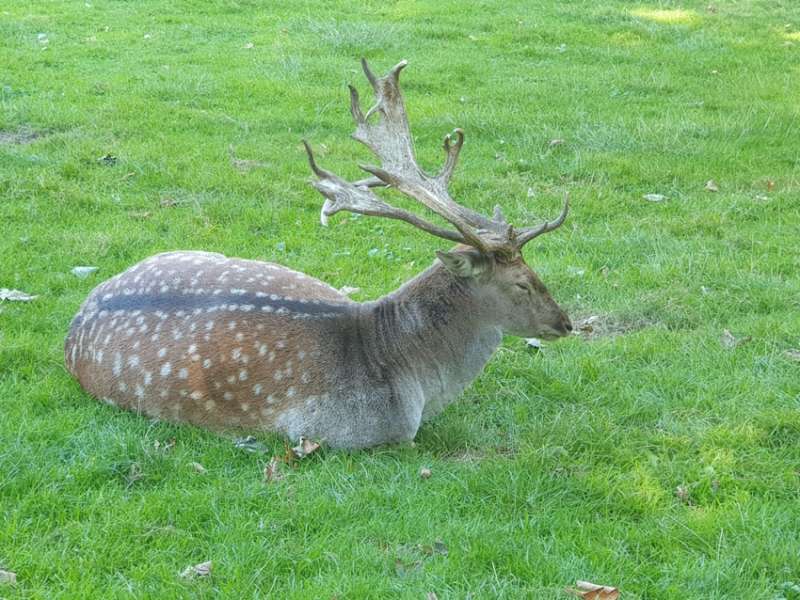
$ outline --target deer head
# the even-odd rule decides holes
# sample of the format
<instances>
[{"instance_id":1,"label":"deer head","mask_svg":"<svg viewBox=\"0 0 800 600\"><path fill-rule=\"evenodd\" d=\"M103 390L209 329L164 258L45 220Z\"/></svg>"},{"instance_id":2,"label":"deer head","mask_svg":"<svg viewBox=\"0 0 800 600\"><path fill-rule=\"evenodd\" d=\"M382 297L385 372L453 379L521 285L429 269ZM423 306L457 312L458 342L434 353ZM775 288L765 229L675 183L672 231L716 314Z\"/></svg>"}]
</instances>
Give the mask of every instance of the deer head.
<instances>
[{"instance_id":1,"label":"deer head","mask_svg":"<svg viewBox=\"0 0 800 600\"><path fill-rule=\"evenodd\" d=\"M358 165L372 177L351 183L317 165L310 144L303 139L310 165L318 180L308 182L326 198L321 213L321 222L326 226L328 217L342 210L405 221L437 237L471 247L474 251L436 252L437 257L448 271L458 278L465 279L495 312L504 333L553 339L566 335L573 329L568 316L555 302L547 289L524 261L521 249L534 238L557 228L565 221L568 211L568 196L560 216L554 221L534 226L515 228L503 217L501 206L496 205L491 219L456 203L449 195L448 187L465 139L464 131L458 129L444 138L445 165L437 176L431 176L420 168L416 159L399 77L407 62L401 61L384 78L376 78L363 58L363 70L374 91L376 103L364 114L357 88L350 86L350 111L357 128L351 137L367 146L381 162L381 166ZM372 191L379 187L392 187L436 213L453 225L456 231L439 227L408 211L391 206ZM379 115L377 122L370 118Z\"/></svg>"}]
</instances>

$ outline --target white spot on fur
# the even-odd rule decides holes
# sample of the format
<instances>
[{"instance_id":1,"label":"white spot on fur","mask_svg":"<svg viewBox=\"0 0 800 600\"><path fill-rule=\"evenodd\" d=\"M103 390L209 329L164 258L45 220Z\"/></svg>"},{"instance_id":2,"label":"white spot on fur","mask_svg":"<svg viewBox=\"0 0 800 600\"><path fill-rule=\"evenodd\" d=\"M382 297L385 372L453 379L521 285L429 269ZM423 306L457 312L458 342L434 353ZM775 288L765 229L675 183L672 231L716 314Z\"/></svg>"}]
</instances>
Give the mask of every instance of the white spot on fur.
<instances>
[{"instance_id":1,"label":"white spot on fur","mask_svg":"<svg viewBox=\"0 0 800 600\"><path fill-rule=\"evenodd\" d=\"M172 369L171 364L168 362L163 364L161 368L160 373L162 377L165 377L169 375Z\"/></svg>"},{"instance_id":2,"label":"white spot on fur","mask_svg":"<svg viewBox=\"0 0 800 600\"><path fill-rule=\"evenodd\" d=\"M184 379L188 379L188 372L185 368L180 370L178 374L179 378Z\"/></svg>"}]
</instances>

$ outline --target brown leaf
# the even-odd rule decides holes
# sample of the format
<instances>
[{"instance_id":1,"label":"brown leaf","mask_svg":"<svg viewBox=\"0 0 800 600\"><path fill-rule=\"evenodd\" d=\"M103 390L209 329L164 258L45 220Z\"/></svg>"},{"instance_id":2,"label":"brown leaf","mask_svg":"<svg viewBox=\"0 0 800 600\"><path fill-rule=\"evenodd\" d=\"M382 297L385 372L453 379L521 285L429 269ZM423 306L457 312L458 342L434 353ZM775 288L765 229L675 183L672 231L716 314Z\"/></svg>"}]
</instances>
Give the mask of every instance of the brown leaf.
<instances>
[{"instance_id":1,"label":"brown leaf","mask_svg":"<svg viewBox=\"0 0 800 600\"><path fill-rule=\"evenodd\" d=\"M420 470L420 477L424 478L425 479L430 478L432 474L431 470L426 468L424 468Z\"/></svg>"},{"instance_id":2,"label":"brown leaf","mask_svg":"<svg viewBox=\"0 0 800 600\"><path fill-rule=\"evenodd\" d=\"M722 336L721 334L720 343L723 347L732 348L737 346L743 343L747 343L752 341L752 337L748 336L743 338L737 338L731 334L728 330L724 330Z\"/></svg>"},{"instance_id":3,"label":"brown leaf","mask_svg":"<svg viewBox=\"0 0 800 600\"><path fill-rule=\"evenodd\" d=\"M196 462L191 462L186 465L199 473L203 473L205 472L205 468L200 464Z\"/></svg>"},{"instance_id":4,"label":"brown leaf","mask_svg":"<svg viewBox=\"0 0 800 600\"><path fill-rule=\"evenodd\" d=\"M445 556L449 554L449 550L445 546L440 539L437 538L434 543L434 552L441 555Z\"/></svg>"},{"instance_id":5,"label":"brown leaf","mask_svg":"<svg viewBox=\"0 0 800 600\"><path fill-rule=\"evenodd\" d=\"M161 451L166 452L171 450L175 446L176 442L176 438L173 438L166 442L161 442L157 440L154 443L154 447L156 451Z\"/></svg>"},{"instance_id":6,"label":"brown leaf","mask_svg":"<svg viewBox=\"0 0 800 600\"><path fill-rule=\"evenodd\" d=\"M0 583L4 583L15 584L17 583L17 577L15 573L2 570L0 570Z\"/></svg>"},{"instance_id":7,"label":"brown leaf","mask_svg":"<svg viewBox=\"0 0 800 600\"><path fill-rule=\"evenodd\" d=\"M594 584L589 582L580 581L576 581L576 586L581 589L574 589L567 586L566 590L578 596L587 600L616 600L620 594L619 590L613 587Z\"/></svg>"},{"instance_id":8,"label":"brown leaf","mask_svg":"<svg viewBox=\"0 0 800 600\"><path fill-rule=\"evenodd\" d=\"M267 482L275 481L281 478L283 476L279 472L280 464L282 461L280 457L276 456L271 459L269 463L265 468L263 474L264 481Z\"/></svg>"},{"instance_id":9,"label":"brown leaf","mask_svg":"<svg viewBox=\"0 0 800 600\"><path fill-rule=\"evenodd\" d=\"M426 596L427 600L438 600L438 599L435 593L430 591L428 591L427 593L426 591Z\"/></svg>"},{"instance_id":10,"label":"brown leaf","mask_svg":"<svg viewBox=\"0 0 800 600\"><path fill-rule=\"evenodd\" d=\"M562 139L553 139L548 142L548 148L551 148L562 145L566 142Z\"/></svg>"},{"instance_id":11,"label":"brown leaf","mask_svg":"<svg viewBox=\"0 0 800 600\"><path fill-rule=\"evenodd\" d=\"M772 190L774 187L774 182L772 181L768 181L766 185L767 190Z\"/></svg>"},{"instance_id":12,"label":"brown leaf","mask_svg":"<svg viewBox=\"0 0 800 600\"><path fill-rule=\"evenodd\" d=\"M201 578L210 576L212 571L213 561L209 561L193 566L188 566L180 575L181 578L192 578L196 577Z\"/></svg>"},{"instance_id":13,"label":"brown leaf","mask_svg":"<svg viewBox=\"0 0 800 600\"><path fill-rule=\"evenodd\" d=\"M714 182L713 180L709 180L706 185L704 189L714 192L718 192L719 190L717 186Z\"/></svg>"},{"instance_id":14,"label":"brown leaf","mask_svg":"<svg viewBox=\"0 0 800 600\"><path fill-rule=\"evenodd\" d=\"M796 349L790 349L784 351L784 354L798 362L800 362L800 350Z\"/></svg>"},{"instance_id":15,"label":"brown leaf","mask_svg":"<svg viewBox=\"0 0 800 600\"><path fill-rule=\"evenodd\" d=\"M303 459L315 451L320 447L320 443L312 440L301 437L299 445L289 449L290 457L298 459Z\"/></svg>"},{"instance_id":16,"label":"brown leaf","mask_svg":"<svg viewBox=\"0 0 800 600\"><path fill-rule=\"evenodd\" d=\"M675 491L675 495L677 499L690 505L692 504L689 491L686 486L678 486Z\"/></svg>"},{"instance_id":17,"label":"brown leaf","mask_svg":"<svg viewBox=\"0 0 800 600\"><path fill-rule=\"evenodd\" d=\"M143 211L145 212L129 212L128 214L129 218L138 219L145 219L150 217L152 212L148 211Z\"/></svg>"}]
</instances>

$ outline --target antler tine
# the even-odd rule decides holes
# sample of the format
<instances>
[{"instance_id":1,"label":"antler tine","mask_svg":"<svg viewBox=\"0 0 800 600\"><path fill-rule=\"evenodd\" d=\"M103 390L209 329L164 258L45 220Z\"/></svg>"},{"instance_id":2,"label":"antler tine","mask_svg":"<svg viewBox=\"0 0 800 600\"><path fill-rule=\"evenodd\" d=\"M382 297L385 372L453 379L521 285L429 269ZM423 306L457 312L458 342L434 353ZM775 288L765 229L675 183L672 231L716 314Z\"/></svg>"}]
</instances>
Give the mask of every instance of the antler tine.
<instances>
[{"instance_id":1,"label":"antler tine","mask_svg":"<svg viewBox=\"0 0 800 600\"><path fill-rule=\"evenodd\" d=\"M318 181L309 180L309 184L319 191L326 199L321 211L321 223L327 227L327 218L343 210L347 210L366 215L391 218L404 221L435 236L458 243L467 243L460 234L437 226L408 211L394 207L385 202L369 188L374 185L387 185L383 182L372 178L354 183L350 183L331 172L321 168L316 164L310 144L304 138L303 142L312 170L319 179Z\"/></svg>"},{"instance_id":2,"label":"antler tine","mask_svg":"<svg viewBox=\"0 0 800 600\"><path fill-rule=\"evenodd\" d=\"M567 192L565 199L564 207L559 217L554 221L550 222L546 222L537 226L522 228L514 232L514 243L517 249L521 250L524 245L539 235L552 231L562 225L566 218L569 208L569 193Z\"/></svg>"}]
</instances>

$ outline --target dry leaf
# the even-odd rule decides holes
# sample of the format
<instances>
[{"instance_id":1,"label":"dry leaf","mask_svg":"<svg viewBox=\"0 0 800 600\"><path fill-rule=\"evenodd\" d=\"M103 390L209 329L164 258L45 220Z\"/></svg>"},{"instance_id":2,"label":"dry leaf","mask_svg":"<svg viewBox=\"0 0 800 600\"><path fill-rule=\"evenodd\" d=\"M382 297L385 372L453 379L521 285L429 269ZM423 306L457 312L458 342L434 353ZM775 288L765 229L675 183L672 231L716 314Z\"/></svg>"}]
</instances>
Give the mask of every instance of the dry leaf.
<instances>
[{"instance_id":1,"label":"dry leaf","mask_svg":"<svg viewBox=\"0 0 800 600\"><path fill-rule=\"evenodd\" d=\"M100 269L99 267L89 266L76 266L71 269L70 272L80 278L85 279L90 275Z\"/></svg>"},{"instance_id":2,"label":"dry leaf","mask_svg":"<svg viewBox=\"0 0 800 600\"><path fill-rule=\"evenodd\" d=\"M31 301L40 297L38 295L34 296L29 295L23 292L16 290L11 290L4 288L0 290L0 301L6 300L15 301Z\"/></svg>"},{"instance_id":3,"label":"dry leaf","mask_svg":"<svg viewBox=\"0 0 800 600\"><path fill-rule=\"evenodd\" d=\"M113 156L109 154L107 154L97 159L100 164L108 166L112 166L116 165L118 161L117 157Z\"/></svg>"},{"instance_id":4,"label":"dry leaf","mask_svg":"<svg viewBox=\"0 0 800 600\"><path fill-rule=\"evenodd\" d=\"M205 472L205 468L200 464L196 462L191 462L186 465L199 473L203 473Z\"/></svg>"},{"instance_id":5,"label":"dry leaf","mask_svg":"<svg viewBox=\"0 0 800 600\"><path fill-rule=\"evenodd\" d=\"M445 547L441 540L437 538L434 543L434 552L438 554L445 556L449 554L449 550Z\"/></svg>"},{"instance_id":6,"label":"dry leaf","mask_svg":"<svg viewBox=\"0 0 800 600\"><path fill-rule=\"evenodd\" d=\"M343 286L343 287L339 289L339 292L347 296L348 296L355 293L359 293L361 290L361 288L348 286Z\"/></svg>"},{"instance_id":7,"label":"dry leaf","mask_svg":"<svg viewBox=\"0 0 800 600\"><path fill-rule=\"evenodd\" d=\"M150 211L146 211L144 212L132 212L128 213L129 218L143 219L148 218L152 215Z\"/></svg>"},{"instance_id":8,"label":"dry leaf","mask_svg":"<svg viewBox=\"0 0 800 600\"><path fill-rule=\"evenodd\" d=\"M800 350L796 349L790 349L784 351L784 354L793 359L796 361L800 362Z\"/></svg>"},{"instance_id":9,"label":"dry leaf","mask_svg":"<svg viewBox=\"0 0 800 600\"><path fill-rule=\"evenodd\" d=\"M706 185L704 189L714 192L718 192L719 190L717 186L714 182L713 180L709 180Z\"/></svg>"},{"instance_id":10,"label":"dry leaf","mask_svg":"<svg viewBox=\"0 0 800 600\"><path fill-rule=\"evenodd\" d=\"M315 451L320 447L320 443L312 440L300 437L300 444L290 449L290 452L293 458L301 459L306 457Z\"/></svg>"},{"instance_id":11,"label":"dry leaf","mask_svg":"<svg viewBox=\"0 0 800 600\"><path fill-rule=\"evenodd\" d=\"M154 447L156 451L160 450L166 452L170 450L175 446L177 439L173 438L168 441L163 443L157 440L154 443Z\"/></svg>"},{"instance_id":12,"label":"dry leaf","mask_svg":"<svg viewBox=\"0 0 800 600\"><path fill-rule=\"evenodd\" d=\"M426 594L427 600L438 600L438 599L435 593L430 591L429 590Z\"/></svg>"},{"instance_id":13,"label":"dry leaf","mask_svg":"<svg viewBox=\"0 0 800 600\"><path fill-rule=\"evenodd\" d=\"M248 451L254 453L258 452L263 454L267 452L267 447L253 436L249 436L241 439L234 439L233 443L236 448Z\"/></svg>"},{"instance_id":14,"label":"dry leaf","mask_svg":"<svg viewBox=\"0 0 800 600\"><path fill-rule=\"evenodd\" d=\"M599 316L591 316L582 321L578 326L576 333L582 332L585 333L592 333L594 330L593 324L598 320Z\"/></svg>"},{"instance_id":15,"label":"dry leaf","mask_svg":"<svg viewBox=\"0 0 800 600\"><path fill-rule=\"evenodd\" d=\"M675 495L677 499L690 505L692 504L689 491L686 486L678 486L675 491Z\"/></svg>"},{"instance_id":16,"label":"dry leaf","mask_svg":"<svg viewBox=\"0 0 800 600\"><path fill-rule=\"evenodd\" d=\"M263 475L264 481L267 482L275 481L282 477L282 476L279 472L280 463L282 462L278 456L274 456L264 470Z\"/></svg>"},{"instance_id":17,"label":"dry leaf","mask_svg":"<svg viewBox=\"0 0 800 600\"><path fill-rule=\"evenodd\" d=\"M0 570L0 583L4 583L15 584L17 583L17 577L15 573L2 570Z\"/></svg>"},{"instance_id":18,"label":"dry leaf","mask_svg":"<svg viewBox=\"0 0 800 600\"><path fill-rule=\"evenodd\" d=\"M424 468L420 470L420 477L426 479L431 477L431 470L426 468Z\"/></svg>"},{"instance_id":19,"label":"dry leaf","mask_svg":"<svg viewBox=\"0 0 800 600\"><path fill-rule=\"evenodd\" d=\"M613 587L594 584L589 582L580 581L576 581L576 586L581 589L574 589L567 586L566 590L578 596L587 600L616 600L620 594L619 590Z\"/></svg>"},{"instance_id":20,"label":"dry leaf","mask_svg":"<svg viewBox=\"0 0 800 600\"><path fill-rule=\"evenodd\" d=\"M553 139L548 142L548 148L550 148L563 145L566 142L562 139Z\"/></svg>"},{"instance_id":21,"label":"dry leaf","mask_svg":"<svg viewBox=\"0 0 800 600\"><path fill-rule=\"evenodd\" d=\"M770 181L768 181L766 185L767 190L772 190L774 187L774 182Z\"/></svg>"},{"instance_id":22,"label":"dry leaf","mask_svg":"<svg viewBox=\"0 0 800 600\"><path fill-rule=\"evenodd\" d=\"M213 561L208 561L194 566L188 566L180 575L181 578L206 577L210 576L212 569L212 565Z\"/></svg>"},{"instance_id":23,"label":"dry leaf","mask_svg":"<svg viewBox=\"0 0 800 600\"><path fill-rule=\"evenodd\" d=\"M753 338L749 336L742 338L737 338L731 334L728 330L724 330L721 336L720 340L720 344L724 347L731 348L739 345L743 343L751 342Z\"/></svg>"},{"instance_id":24,"label":"dry leaf","mask_svg":"<svg viewBox=\"0 0 800 600\"><path fill-rule=\"evenodd\" d=\"M664 201L668 199L667 196L660 194L647 194L642 197L645 199L652 202L660 202Z\"/></svg>"}]
</instances>

